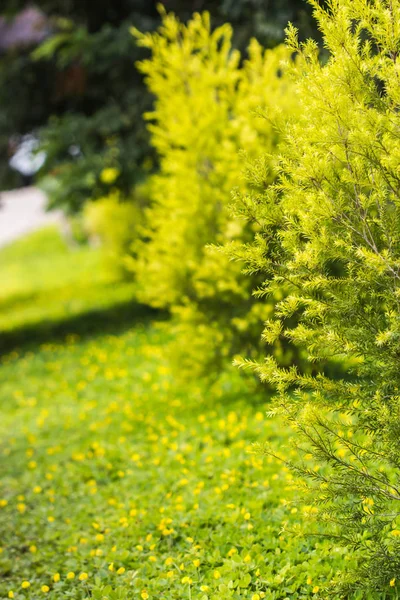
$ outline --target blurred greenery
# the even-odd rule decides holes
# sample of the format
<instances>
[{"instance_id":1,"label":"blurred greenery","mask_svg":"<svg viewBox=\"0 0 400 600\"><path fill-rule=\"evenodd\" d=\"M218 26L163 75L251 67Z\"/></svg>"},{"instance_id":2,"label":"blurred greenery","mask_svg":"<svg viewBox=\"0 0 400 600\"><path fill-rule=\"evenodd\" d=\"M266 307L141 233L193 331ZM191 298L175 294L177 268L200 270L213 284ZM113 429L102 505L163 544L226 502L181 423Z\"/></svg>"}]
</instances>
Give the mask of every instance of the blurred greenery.
<instances>
[{"instance_id":1,"label":"blurred greenery","mask_svg":"<svg viewBox=\"0 0 400 600\"><path fill-rule=\"evenodd\" d=\"M33 233L0 251L0 276L2 283L0 294L0 352L4 352L14 347L57 338L75 330L90 332L100 328L104 331L118 329L121 323L125 324L137 318L137 314L148 315L153 313L149 308L138 306L135 301L135 284L120 279L114 270L108 269L108 258L102 249L85 246L69 247L54 226Z\"/></svg>"},{"instance_id":2,"label":"blurred greenery","mask_svg":"<svg viewBox=\"0 0 400 600\"><path fill-rule=\"evenodd\" d=\"M156 158L150 144L141 114L150 108L152 99L133 63L146 56L145 51L136 47L129 30L132 25L143 31L153 30L160 24L155 0L82 1L74 0L48 0L37 3L48 17L52 33L38 48L14 49L0 56L0 151L5 156L10 136L35 131L47 153L47 160L39 175L52 203L73 211L78 211L86 200L105 196L110 185L102 180L101 173L104 168L118 169L118 176L113 184L127 197L132 188L156 167ZM234 24L234 46L245 49L251 36L256 36L263 46L270 47L283 40L284 29L289 18L299 26L304 37L312 32L309 6L302 0L214 0L164 0L167 11L174 11L185 21L194 11L210 10L214 27L226 21ZM18 184L17 178L4 161L0 166L0 189ZM27 6L26 0L4 0L0 10L10 16Z\"/></svg>"}]
</instances>

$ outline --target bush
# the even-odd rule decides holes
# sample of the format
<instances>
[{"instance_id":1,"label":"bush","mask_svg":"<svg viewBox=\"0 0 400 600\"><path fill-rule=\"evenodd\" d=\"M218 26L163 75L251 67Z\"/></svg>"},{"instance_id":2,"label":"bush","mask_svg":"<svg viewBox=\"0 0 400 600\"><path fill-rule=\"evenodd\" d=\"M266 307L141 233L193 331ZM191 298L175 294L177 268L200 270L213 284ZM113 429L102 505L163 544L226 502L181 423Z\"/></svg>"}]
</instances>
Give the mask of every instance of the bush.
<instances>
[{"instance_id":1,"label":"bush","mask_svg":"<svg viewBox=\"0 0 400 600\"><path fill-rule=\"evenodd\" d=\"M343 544L354 549L359 560L359 571L350 574L344 588L361 588L362 597L399 597L400 541L400 435L400 374L399 367L400 337L399 303L400 293L399 62L400 40L400 1L334 0L326 12L312 1L330 56L326 66L319 64L316 44L312 40L299 46L294 28L288 28L289 47L300 55L294 71L298 78L297 97L300 104L299 119L285 128L285 141L277 169L278 178L272 185L265 179L266 190L263 196L240 199L236 210L262 226L252 245L229 250L234 258L246 261L252 271L263 273L265 281L256 294L260 297L271 295L284 284L289 294L276 305L262 336L269 344L282 335L290 342L307 351L309 361L323 364L331 357L347 365L347 376L336 380L326 375L302 375L296 368L282 369L270 355L263 362L241 361L240 365L254 368L262 380L274 384L279 391L275 410L284 414L296 431L298 458L291 466L302 479L305 475L313 501L319 505L318 522L326 521L326 533L338 536ZM287 326L294 313L298 313L298 323ZM264 177L258 166L254 165L254 177Z\"/></svg>"},{"instance_id":2,"label":"bush","mask_svg":"<svg viewBox=\"0 0 400 600\"><path fill-rule=\"evenodd\" d=\"M118 189L113 189L109 195L86 204L83 211L83 225L84 229L93 241L101 244L105 251L107 258L110 267L121 275L130 273L128 267L133 242L143 224L144 209L147 203L147 185L143 184L137 188L133 194L127 199L121 198L121 194ZM107 173L103 171L106 178Z\"/></svg>"},{"instance_id":3,"label":"bush","mask_svg":"<svg viewBox=\"0 0 400 600\"><path fill-rule=\"evenodd\" d=\"M254 39L248 49L249 58L241 65L241 56L231 45L231 28L227 24L212 32L208 13L195 15L186 27L173 16L164 14L162 27L154 34L136 34L140 44L152 50L151 58L138 64L149 88L156 98L154 111L147 116L154 146L160 157L160 172L152 180L152 204L147 212L144 239L137 247L135 271L139 286L140 300L153 306L170 309L176 317L176 342L171 351L180 373L187 371L192 378L195 374L213 373L236 352L254 346L260 325L272 308L251 298L251 288L254 283L241 275L239 266L220 253L209 250L208 245L250 239L255 227L231 217L227 208L231 201L231 189L237 181L245 160L267 148L273 153L278 137L269 119L253 114L260 106L269 112L270 118L277 109L288 112L291 104L289 84L281 69L281 61L289 59L289 52L283 46L265 52ZM270 161L266 161L264 167L270 183ZM238 184L243 192L248 186L244 178ZM241 147L246 147L248 157L238 154Z\"/></svg>"}]
</instances>

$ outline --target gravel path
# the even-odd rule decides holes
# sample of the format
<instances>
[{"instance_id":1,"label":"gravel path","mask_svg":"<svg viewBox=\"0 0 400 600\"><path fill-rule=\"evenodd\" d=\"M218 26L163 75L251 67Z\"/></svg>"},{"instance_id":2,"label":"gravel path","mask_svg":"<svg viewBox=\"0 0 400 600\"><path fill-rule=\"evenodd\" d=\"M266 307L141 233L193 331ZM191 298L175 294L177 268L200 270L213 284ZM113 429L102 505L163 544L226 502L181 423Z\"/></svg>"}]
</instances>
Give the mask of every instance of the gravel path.
<instances>
[{"instance_id":1,"label":"gravel path","mask_svg":"<svg viewBox=\"0 0 400 600\"><path fill-rule=\"evenodd\" d=\"M0 193L0 246L3 246L29 232L40 228L48 224L57 223L61 224L63 219L61 211L53 211L49 213L45 211L46 201L46 197L44 193L35 187L28 187Z\"/></svg>"}]
</instances>

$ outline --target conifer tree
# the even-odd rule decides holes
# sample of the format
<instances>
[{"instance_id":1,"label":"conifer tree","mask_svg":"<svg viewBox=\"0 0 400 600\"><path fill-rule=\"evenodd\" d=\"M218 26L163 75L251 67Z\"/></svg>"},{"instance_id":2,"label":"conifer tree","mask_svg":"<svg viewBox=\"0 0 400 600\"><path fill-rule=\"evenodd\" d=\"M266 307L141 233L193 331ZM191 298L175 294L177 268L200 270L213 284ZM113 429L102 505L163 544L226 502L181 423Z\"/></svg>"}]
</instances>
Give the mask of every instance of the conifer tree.
<instances>
[{"instance_id":1,"label":"conifer tree","mask_svg":"<svg viewBox=\"0 0 400 600\"><path fill-rule=\"evenodd\" d=\"M264 274L264 282L255 293L258 298L267 298L283 285L288 291L264 326L263 339L271 344L279 335L307 351L309 361L323 364L334 357L347 371L339 380L322 373L314 377L280 367L271 355L262 362L238 361L241 366L255 369L262 380L273 384L278 392L273 414L280 413L293 426L297 457L290 465L311 491L311 501L318 503L318 523L325 523L325 533L336 536L355 553L360 568L345 579L338 573L343 592L359 587L362 598L398 597L400 586L400 326L399 307L400 293L400 0L332 0L326 10L311 0L330 58L324 66L319 63L316 42L298 43L295 28L288 27L288 45L299 56L293 70L300 113L297 120L286 125L274 183L264 180L259 161L248 171L250 180L257 183L260 191L237 198L236 211L261 227L251 244L227 249L233 259L245 260L247 272Z\"/></svg>"}]
</instances>

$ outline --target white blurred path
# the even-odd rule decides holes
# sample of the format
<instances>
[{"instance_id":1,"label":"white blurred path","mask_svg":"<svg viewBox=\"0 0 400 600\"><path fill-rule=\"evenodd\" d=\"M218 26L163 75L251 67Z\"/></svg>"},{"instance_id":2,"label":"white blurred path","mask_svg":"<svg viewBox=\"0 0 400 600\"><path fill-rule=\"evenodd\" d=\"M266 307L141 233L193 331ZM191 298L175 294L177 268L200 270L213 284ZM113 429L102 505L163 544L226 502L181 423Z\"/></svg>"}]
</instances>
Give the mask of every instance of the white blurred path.
<instances>
[{"instance_id":1,"label":"white blurred path","mask_svg":"<svg viewBox=\"0 0 400 600\"><path fill-rule=\"evenodd\" d=\"M52 223L61 223L63 219L61 211L53 211L49 213L45 212L46 201L46 197L44 193L35 187L26 187L12 191L4 192L0 192L0 247L16 239L24 234Z\"/></svg>"}]
</instances>

